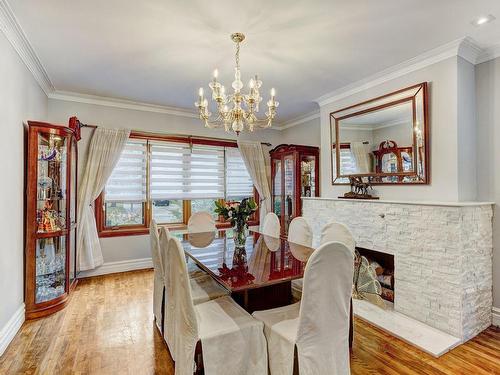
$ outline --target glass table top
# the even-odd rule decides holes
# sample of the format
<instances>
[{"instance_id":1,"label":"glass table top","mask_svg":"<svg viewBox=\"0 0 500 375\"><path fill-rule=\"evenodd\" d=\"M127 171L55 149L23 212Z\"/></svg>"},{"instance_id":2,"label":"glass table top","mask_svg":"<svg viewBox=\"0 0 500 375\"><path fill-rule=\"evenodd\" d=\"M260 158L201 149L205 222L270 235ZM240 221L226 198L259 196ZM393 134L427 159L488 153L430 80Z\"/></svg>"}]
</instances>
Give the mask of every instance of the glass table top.
<instances>
[{"instance_id":1,"label":"glass table top","mask_svg":"<svg viewBox=\"0 0 500 375\"><path fill-rule=\"evenodd\" d=\"M237 292L290 281L303 277L305 263L314 250L310 247L290 242L285 239L273 237L260 233L257 227L251 227L247 236L245 247L235 250L235 244L232 237L232 230L219 230L215 232L206 232L190 233L186 231L180 232L172 232L172 234L180 239L186 255L194 261L197 265L230 291Z\"/></svg>"}]
</instances>

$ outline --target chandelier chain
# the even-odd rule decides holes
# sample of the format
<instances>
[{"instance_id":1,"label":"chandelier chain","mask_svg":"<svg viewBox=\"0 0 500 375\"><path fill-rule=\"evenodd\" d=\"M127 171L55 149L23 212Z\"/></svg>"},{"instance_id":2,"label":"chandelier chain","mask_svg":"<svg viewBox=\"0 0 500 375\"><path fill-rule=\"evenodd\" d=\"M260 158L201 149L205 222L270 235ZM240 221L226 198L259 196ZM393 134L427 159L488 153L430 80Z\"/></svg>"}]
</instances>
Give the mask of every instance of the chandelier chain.
<instances>
[{"instance_id":1,"label":"chandelier chain","mask_svg":"<svg viewBox=\"0 0 500 375\"><path fill-rule=\"evenodd\" d=\"M240 47L240 43L238 43L240 42L236 43L236 52L235 56L236 62L236 68L240 68L239 59Z\"/></svg>"}]
</instances>

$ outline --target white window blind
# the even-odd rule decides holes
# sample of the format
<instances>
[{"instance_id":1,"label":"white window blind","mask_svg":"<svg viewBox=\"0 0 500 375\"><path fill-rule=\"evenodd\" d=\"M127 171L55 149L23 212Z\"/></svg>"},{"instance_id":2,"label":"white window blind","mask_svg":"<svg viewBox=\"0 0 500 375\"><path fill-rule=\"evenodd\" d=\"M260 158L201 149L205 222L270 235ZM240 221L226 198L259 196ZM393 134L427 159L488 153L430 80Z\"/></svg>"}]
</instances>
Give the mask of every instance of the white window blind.
<instances>
[{"instance_id":1,"label":"white window blind","mask_svg":"<svg viewBox=\"0 0 500 375\"><path fill-rule=\"evenodd\" d=\"M151 158L150 167L151 199L155 200L168 199L216 199L224 197L224 148L218 147L195 145L191 147L188 143L166 142L151 142Z\"/></svg>"},{"instance_id":2,"label":"white window blind","mask_svg":"<svg viewBox=\"0 0 500 375\"><path fill-rule=\"evenodd\" d=\"M247 170L243 159L239 150L234 147L226 147L226 199L230 200L233 199L240 199L253 196L253 182Z\"/></svg>"},{"instance_id":3,"label":"white window blind","mask_svg":"<svg viewBox=\"0 0 500 375\"><path fill-rule=\"evenodd\" d=\"M355 159L353 154L350 148L341 148L340 151L340 164L341 168L340 169L342 174L344 175L355 174L357 173L357 169Z\"/></svg>"},{"instance_id":4,"label":"white window blind","mask_svg":"<svg viewBox=\"0 0 500 375\"><path fill-rule=\"evenodd\" d=\"M105 186L105 200L115 202L142 202L146 201L146 161L147 155L146 141L141 141L129 140L126 145L119 160Z\"/></svg>"}]
</instances>

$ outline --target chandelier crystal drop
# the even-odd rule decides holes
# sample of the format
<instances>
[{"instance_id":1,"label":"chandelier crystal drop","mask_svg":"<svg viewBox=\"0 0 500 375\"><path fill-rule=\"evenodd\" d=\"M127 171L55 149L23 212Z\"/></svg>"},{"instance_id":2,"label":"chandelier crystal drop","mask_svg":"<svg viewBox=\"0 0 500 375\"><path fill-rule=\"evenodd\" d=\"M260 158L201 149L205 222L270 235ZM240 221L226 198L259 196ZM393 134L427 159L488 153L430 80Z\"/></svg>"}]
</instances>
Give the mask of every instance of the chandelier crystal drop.
<instances>
[{"instance_id":1,"label":"chandelier crystal drop","mask_svg":"<svg viewBox=\"0 0 500 375\"><path fill-rule=\"evenodd\" d=\"M233 33L230 38L236 43L235 66L235 78L232 83L233 93L229 94L221 83L217 81L218 75L218 70L214 69L213 78L209 85L212 92L212 98L217 108L217 115L211 120L212 115L208 108L208 101L204 94L202 86L199 90L199 97L195 105L199 110L199 116L206 128L219 128L223 127L227 132L234 131L237 135L244 130L253 131L255 127L264 128L268 128L272 126L272 122L276 115L279 102L275 100L275 92L274 88L271 89L270 98L267 102L268 109L265 113L265 119L259 119L257 115L262 98L259 91L263 82L259 80L257 75L250 79L248 86L248 95L242 92L244 85L241 79L241 75L239 58L240 44L245 38L244 34L240 33Z\"/></svg>"}]
</instances>

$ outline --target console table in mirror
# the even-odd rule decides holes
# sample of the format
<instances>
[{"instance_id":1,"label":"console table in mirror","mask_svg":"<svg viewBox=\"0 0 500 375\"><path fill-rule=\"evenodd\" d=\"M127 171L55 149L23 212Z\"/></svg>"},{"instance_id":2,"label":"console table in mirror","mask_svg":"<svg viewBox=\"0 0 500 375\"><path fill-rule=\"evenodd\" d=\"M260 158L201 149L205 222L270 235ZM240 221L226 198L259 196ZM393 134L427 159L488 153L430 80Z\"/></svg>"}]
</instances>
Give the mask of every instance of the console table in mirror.
<instances>
[{"instance_id":1,"label":"console table in mirror","mask_svg":"<svg viewBox=\"0 0 500 375\"><path fill-rule=\"evenodd\" d=\"M372 184L429 184L429 148L428 143L429 131L427 103L427 82L419 84L330 113L332 156L332 184L349 184L349 176L357 176L370 180Z\"/></svg>"}]
</instances>

